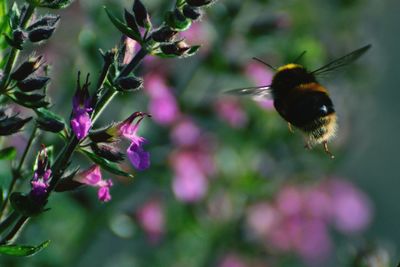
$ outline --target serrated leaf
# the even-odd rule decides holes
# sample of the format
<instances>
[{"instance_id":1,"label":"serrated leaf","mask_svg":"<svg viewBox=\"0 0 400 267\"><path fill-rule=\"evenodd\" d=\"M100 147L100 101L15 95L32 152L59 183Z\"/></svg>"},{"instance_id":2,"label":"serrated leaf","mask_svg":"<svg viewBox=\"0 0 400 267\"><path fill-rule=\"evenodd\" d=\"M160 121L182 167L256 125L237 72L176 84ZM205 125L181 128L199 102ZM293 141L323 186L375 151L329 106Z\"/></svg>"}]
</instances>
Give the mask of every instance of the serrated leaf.
<instances>
[{"instance_id":1,"label":"serrated leaf","mask_svg":"<svg viewBox=\"0 0 400 267\"><path fill-rule=\"evenodd\" d=\"M28 256L32 256L37 253L44 249L49 245L50 241L51 240L48 240L44 242L37 246L16 245L4 245L0 246L0 254L23 257Z\"/></svg>"},{"instance_id":2,"label":"serrated leaf","mask_svg":"<svg viewBox=\"0 0 400 267\"><path fill-rule=\"evenodd\" d=\"M0 160L11 160L15 158L17 153L17 151L15 147L6 147L8 148L1 149L0 152Z\"/></svg>"},{"instance_id":3,"label":"serrated leaf","mask_svg":"<svg viewBox=\"0 0 400 267\"><path fill-rule=\"evenodd\" d=\"M124 23L109 12L105 6L104 8L109 18L113 24L119 31L132 39L133 39L139 42L140 43L142 43L142 40L140 35L139 35L134 31L126 25Z\"/></svg>"},{"instance_id":4,"label":"serrated leaf","mask_svg":"<svg viewBox=\"0 0 400 267\"><path fill-rule=\"evenodd\" d=\"M130 174L121 170L118 164L111 162L96 155L86 150L82 150L83 153L88 157L95 163L105 170L106 170L114 174L122 176L129 177L133 178L135 176L132 174Z\"/></svg>"}]
</instances>

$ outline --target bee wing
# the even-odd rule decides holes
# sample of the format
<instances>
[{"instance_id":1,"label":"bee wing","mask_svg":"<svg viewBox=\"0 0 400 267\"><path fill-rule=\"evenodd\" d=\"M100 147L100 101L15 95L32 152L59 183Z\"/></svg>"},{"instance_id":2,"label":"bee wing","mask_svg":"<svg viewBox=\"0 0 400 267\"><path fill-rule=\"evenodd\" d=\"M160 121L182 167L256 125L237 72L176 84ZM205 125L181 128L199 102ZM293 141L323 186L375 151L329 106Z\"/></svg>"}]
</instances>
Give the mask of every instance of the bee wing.
<instances>
[{"instance_id":1,"label":"bee wing","mask_svg":"<svg viewBox=\"0 0 400 267\"><path fill-rule=\"evenodd\" d=\"M272 99L271 88L269 85L268 86L264 86L252 87L243 88L235 89L224 92L226 94L234 95L239 96L248 96L252 97L256 100L267 99Z\"/></svg>"},{"instance_id":2,"label":"bee wing","mask_svg":"<svg viewBox=\"0 0 400 267\"><path fill-rule=\"evenodd\" d=\"M350 53L331 62L311 72L312 74L317 75L331 71L345 66L351 63L356 60L364 54L371 46L369 43L368 45L367 45L356 50Z\"/></svg>"}]
</instances>

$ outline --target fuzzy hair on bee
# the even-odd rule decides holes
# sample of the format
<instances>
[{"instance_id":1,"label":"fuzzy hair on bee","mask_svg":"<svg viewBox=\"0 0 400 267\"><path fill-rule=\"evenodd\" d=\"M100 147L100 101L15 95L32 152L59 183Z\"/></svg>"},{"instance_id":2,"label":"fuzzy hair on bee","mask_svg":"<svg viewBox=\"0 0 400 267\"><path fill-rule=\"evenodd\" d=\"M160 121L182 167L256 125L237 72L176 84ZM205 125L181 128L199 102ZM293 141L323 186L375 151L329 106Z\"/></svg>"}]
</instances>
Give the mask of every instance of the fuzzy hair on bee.
<instances>
[{"instance_id":1,"label":"fuzzy hair on bee","mask_svg":"<svg viewBox=\"0 0 400 267\"><path fill-rule=\"evenodd\" d=\"M317 76L340 68L346 66L361 57L372 45L366 45L313 71L309 71L302 65L295 63L291 63L275 68L269 64L257 58L254 59L264 64L275 71L271 84L267 85L230 90L225 93L242 96L251 96L255 98L271 98L277 111L282 118L288 122L289 130L292 131L292 126L302 131L306 137L306 143L305 147L310 148L318 144L322 144L326 153L332 158L335 158L328 148L328 143L335 135L337 131L337 117L333 103L326 88L317 81ZM304 55L303 52L300 57Z\"/></svg>"}]
</instances>

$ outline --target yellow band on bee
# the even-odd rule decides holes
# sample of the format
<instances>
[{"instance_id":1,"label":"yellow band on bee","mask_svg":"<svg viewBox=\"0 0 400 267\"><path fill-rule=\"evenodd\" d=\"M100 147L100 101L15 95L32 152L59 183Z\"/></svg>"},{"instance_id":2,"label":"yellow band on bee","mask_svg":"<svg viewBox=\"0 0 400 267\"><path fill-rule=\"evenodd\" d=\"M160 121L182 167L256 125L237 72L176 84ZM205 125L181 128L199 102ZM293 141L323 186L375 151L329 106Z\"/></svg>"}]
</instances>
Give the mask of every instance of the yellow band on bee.
<instances>
[{"instance_id":1,"label":"yellow band on bee","mask_svg":"<svg viewBox=\"0 0 400 267\"><path fill-rule=\"evenodd\" d=\"M322 92L328 94L328 92L326 88L317 83L313 82L314 83L307 83L298 85L297 88L300 90L307 90L317 92Z\"/></svg>"},{"instance_id":2,"label":"yellow band on bee","mask_svg":"<svg viewBox=\"0 0 400 267\"><path fill-rule=\"evenodd\" d=\"M279 67L277 71L279 72L280 71L292 69L297 68L303 68L302 66L298 64L291 63L289 64L284 65L280 67Z\"/></svg>"}]
</instances>

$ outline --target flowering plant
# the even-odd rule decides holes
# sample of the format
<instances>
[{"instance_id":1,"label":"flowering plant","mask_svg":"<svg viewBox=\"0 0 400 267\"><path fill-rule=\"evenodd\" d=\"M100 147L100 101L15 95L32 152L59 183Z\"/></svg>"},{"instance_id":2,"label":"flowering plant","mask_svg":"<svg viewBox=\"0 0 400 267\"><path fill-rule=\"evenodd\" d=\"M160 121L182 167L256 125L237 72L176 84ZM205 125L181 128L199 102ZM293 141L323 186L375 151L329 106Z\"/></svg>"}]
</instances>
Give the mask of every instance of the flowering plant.
<instances>
[{"instance_id":1,"label":"flowering plant","mask_svg":"<svg viewBox=\"0 0 400 267\"><path fill-rule=\"evenodd\" d=\"M21 52L28 50L31 44L42 44L54 35L61 21L61 16L52 14L37 15L37 10L46 8L53 10L65 8L71 5L72 0L28 0L20 6L15 2L3 16L0 25L4 34L1 40L2 53L4 57L0 63L0 85L1 109L0 136L11 136L25 129L31 128L31 134L18 163L12 165L12 178L7 190L3 192L5 196L0 209L0 253L21 256L33 255L48 245L47 241L37 246L22 246L11 244L24 225L33 217L45 212L48 208L49 197L55 192L65 192L87 185L98 188L98 199L102 202L111 201L111 188L113 184L111 179L103 180L101 169L120 176L133 177L133 172L122 170L121 164L126 156L136 170L141 171L150 168L150 153L145 150L146 139L138 135L139 127L143 119L151 115L133 110L131 115L123 121L115 122L103 128L96 128L95 123L116 95L136 91L142 88L143 81L133 73L143 59L148 55L163 57L187 57L195 54L200 46L190 46L182 39L177 39L177 34L190 28L192 22L200 18L203 8L213 1L177 1L172 11L167 12L165 19L159 27L154 27L150 15L141 0L133 0L132 11L125 10L123 21L116 17L106 8L105 11L113 25L124 35L117 47L102 53L103 65L96 82L92 86L91 77L88 73L82 85L80 71L78 75L75 93L71 102L72 108L69 123L65 122L64 117L53 112L48 90L51 74L46 63L46 57L34 52L26 58L20 56ZM56 134L64 139L64 145L60 150L49 144L42 144L34 163L33 174L30 170L26 161L35 154L30 150L37 146L36 138L46 132ZM86 169L72 162L76 151L85 155L94 164ZM16 148L11 145L0 150L1 158L18 162ZM32 177L30 181L30 189L28 193L18 192L20 186L27 177ZM125 154L121 152L118 143L122 137L130 142ZM128 44L135 41L141 48L135 53ZM21 109L26 116L22 117L12 109ZM2 9L7 10L7 1L2 1Z\"/></svg>"}]
</instances>

